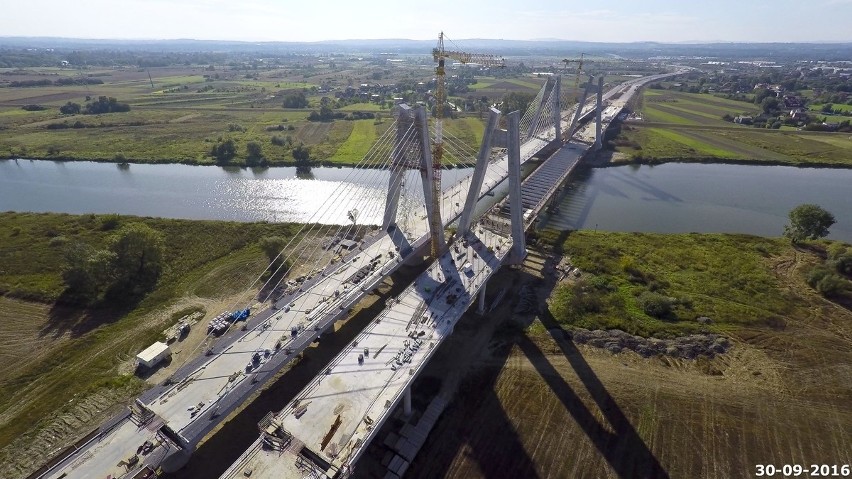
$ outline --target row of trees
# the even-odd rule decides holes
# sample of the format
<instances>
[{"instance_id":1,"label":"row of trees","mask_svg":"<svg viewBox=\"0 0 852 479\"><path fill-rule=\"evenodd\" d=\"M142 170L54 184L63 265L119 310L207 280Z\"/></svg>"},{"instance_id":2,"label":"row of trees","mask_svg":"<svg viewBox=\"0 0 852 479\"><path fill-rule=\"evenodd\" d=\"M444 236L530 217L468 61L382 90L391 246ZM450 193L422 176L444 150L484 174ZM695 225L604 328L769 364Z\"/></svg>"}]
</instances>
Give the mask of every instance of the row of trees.
<instances>
[{"instance_id":1,"label":"row of trees","mask_svg":"<svg viewBox=\"0 0 852 479\"><path fill-rule=\"evenodd\" d=\"M118 102L116 98L103 96L99 96L98 99L87 103L83 106L74 102L68 102L59 108L60 114L98 114L130 111L130 106L126 103Z\"/></svg>"},{"instance_id":2,"label":"row of trees","mask_svg":"<svg viewBox=\"0 0 852 479\"><path fill-rule=\"evenodd\" d=\"M9 87L34 87L51 86L55 85L59 86L76 85L89 85L104 84L103 80L95 78L83 77L77 78L66 77L53 80L48 79L30 80L18 80L9 82Z\"/></svg>"},{"instance_id":3,"label":"row of trees","mask_svg":"<svg viewBox=\"0 0 852 479\"><path fill-rule=\"evenodd\" d=\"M211 147L210 155L218 165L229 165L237 155L237 148L235 140L228 139L220 139L216 144ZM248 141L245 150L246 159L245 163L247 167L265 166L269 163L264 155L262 146L259 142L253 141ZM302 144L298 144L291 153L297 167L306 167L311 165L310 154L310 149ZM273 137L272 143L277 145L280 143L282 147L287 144L292 145L292 139L289 137L282 141L279 137Z\"/></svg>"},{"instance_id":4,"label":"row of trees","mask_svg":"<svg viewBox=\"0 0 852 479\"><path fill-rule=\"evenodd\" d=\"M70 244L65 251L65 264L61 275L66 286L66 300L82 304L90 304L102 299L114 303L128 303L139 299L154 288L162 272L165 243L161 233L142 223L128 223L117 230L109 239L105 249L96 249L85 243L79 242Z\"/></svg>"}]
</instances>

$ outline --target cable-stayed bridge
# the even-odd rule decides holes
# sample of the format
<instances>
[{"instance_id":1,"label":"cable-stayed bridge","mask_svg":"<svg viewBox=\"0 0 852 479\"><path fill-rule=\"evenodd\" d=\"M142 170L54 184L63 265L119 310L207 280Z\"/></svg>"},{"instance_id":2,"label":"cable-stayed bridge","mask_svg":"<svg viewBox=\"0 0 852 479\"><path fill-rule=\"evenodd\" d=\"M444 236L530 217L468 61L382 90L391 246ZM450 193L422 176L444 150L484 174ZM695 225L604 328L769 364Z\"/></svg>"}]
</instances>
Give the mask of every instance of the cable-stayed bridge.
<instances>
[{"instance_id":1,"label":"cable-stayed bridge","mask_svg":"<svg viewBox=\"0 0 852 479\"><path fill-rule=\"evenodd\" d=\"M166 381L141 395L125 413L104 425L99 433L77 451L61 459L40 477L134 477L146 465L172 470L185 462L198 443L251 395L402 265L422 262L433 236L446 245L444 228L458 224L454 242L343 351L283 412L268 417L257 443L225 476L269 466L269 477L303 477L306 471L319 477L345 476L396 403L410 399L408 385L501 265L524 259L524 232L593 142L599 144L606 127L641 83L661 77L653 76L627 82L604 94L601 81L587 83L580 109L568 106L557 76L548 80L523 116L516 112L507 116L508 129L498 129L499 112L492 110L479 152L444 132L444 161L459 167L473 167L473 173L442 189L439 211L430 210L433 174L430 147L432 139L425 109L400 106L392 122L351 175L320 207L315 217L346 210L351 223L333 227L309 222L285 248L277 265L298 264L301 276L272 271L268 282L252 284L242 307L251 306L254 314L243 330L230 329ZM385 201L366 198L353 186L355 180L381 174L389 179ZM508 179L510 195L483 215L475 207L499 184ZM537 155L548 159L521 185L521 165ZM266 463L261 445L271 444L279 459ZM359 218L381 218L380 228L359 223ZM563 144L565 138L575 136L592 141ZM621 91L620 98L607 106L604 98ZM598 121L579 128L593 114ZM597 98L587 104L585 98L594 91ZM260 297L248 294L260 286ZM444 225L433 232L429 224Z\"/></svg>"}]
</instances>

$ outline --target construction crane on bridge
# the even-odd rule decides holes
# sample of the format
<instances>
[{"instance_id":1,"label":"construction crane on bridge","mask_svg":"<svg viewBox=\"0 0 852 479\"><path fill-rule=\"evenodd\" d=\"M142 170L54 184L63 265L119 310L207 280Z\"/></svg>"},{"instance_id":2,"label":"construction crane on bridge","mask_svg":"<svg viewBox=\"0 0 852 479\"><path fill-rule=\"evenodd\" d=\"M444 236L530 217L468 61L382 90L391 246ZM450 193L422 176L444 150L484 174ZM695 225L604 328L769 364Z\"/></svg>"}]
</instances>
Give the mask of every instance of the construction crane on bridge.
<instances>
[{"instance_id":1,"label":"construction crane on bridge","mask_svg":"<svg viewBox=\"0 0 852 479\"><path fill-rule=\"evenodd\" d=\"M440 31L437 47L433 49L433 59L438 64L436 68L436 89L435 98L436 102L435 123L435 139L433 144L432 153L434 176L432 197L434 210L439 211L442 190L441 185L441 171L443 152L443 130L444 106L447 100L446 95L445 70L445 59L449 58L464 64L475 63L487 67L496 67L501 68L505 67L505 60L501 57L495 55L472 53L459 51L445 50L444 45L444 33ZM438 244L437 237L432 235L431 254L437 258L441 252L443 245ZM431 223L440 219L437 214L430 218L430 229L441 228L443 225Z\"/></svg>"},{"instance_id":2,"label":"construction crane on bridge","mask_svg":"<svg viewBox=\"0 0 852 479\"><path fill-rule=\"evenodd\" d=\"M566 64L566 69L570 63L578 63L578 67L576 72L575 85L575 89L579 89L580 74L581 76L583 65L585 60L584 59L585 53L581 53L579 59L565 59L561 60Z\"/></svg>"}]
</instances>

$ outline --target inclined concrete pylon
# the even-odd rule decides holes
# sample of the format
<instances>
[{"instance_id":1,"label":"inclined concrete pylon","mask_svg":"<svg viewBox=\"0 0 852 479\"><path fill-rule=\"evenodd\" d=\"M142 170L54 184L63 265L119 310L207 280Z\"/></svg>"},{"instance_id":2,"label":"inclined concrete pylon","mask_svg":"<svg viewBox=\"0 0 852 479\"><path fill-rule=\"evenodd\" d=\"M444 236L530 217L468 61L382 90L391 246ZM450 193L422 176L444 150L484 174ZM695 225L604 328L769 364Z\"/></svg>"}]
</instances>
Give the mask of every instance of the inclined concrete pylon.
<instances>
[{"instance_id":1,"label":"inclined concrete pylon","mask_svg":"<svg viewBox=\"0 0 852 479\"><path fill-rule=\"evenodd\" d=\"M603 82L604 78L601 75L598 79L597 91L596 114L596 137L593 149L599 151L602 147L602 119L603 103L602 96Z\"/></svg>"},{"instance_id":2,"label":"inclined concrete pylon","mask_svg":"<svg viewBox=\"0 0 852 479\"><path fill-rule=\"evenodd\" d=\"M493 108L491 108L478 155L476 165L473 173L471 177L471 181L464 207L459 220L457 231L457 237L462 237L469 231L472 221L472 215L479 198L479 194L489 162L492 143L492 139L500 117L500 112Z\"/></svg>"}]
</instances>

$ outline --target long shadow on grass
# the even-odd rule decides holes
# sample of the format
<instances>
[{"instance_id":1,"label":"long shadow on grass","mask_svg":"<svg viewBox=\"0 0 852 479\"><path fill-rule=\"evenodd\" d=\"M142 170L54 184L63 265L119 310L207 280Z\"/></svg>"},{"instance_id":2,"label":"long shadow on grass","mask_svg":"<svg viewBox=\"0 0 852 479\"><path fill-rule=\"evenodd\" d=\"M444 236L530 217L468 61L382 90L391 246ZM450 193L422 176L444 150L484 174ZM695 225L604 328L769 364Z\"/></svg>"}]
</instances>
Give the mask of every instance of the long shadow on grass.
<instances>
[{"instance_id":1,"label":"long shadow on grass","mask_svg":"<svg viewBox=\"0 0 852 479\"><path fill-rule=\"evenodd\" d=\"M103 304L92 307L77 306L61 297L51 307L48 316L48 320L39 332L39 337L51 336L56 338L68 333L74 338L79 337L101 326L115 322L133 310L138 302L134 302L130 304L114 305Z\"/></svg>"},{"instance_id":2,"label":"long shadow on grass","mask_svg":"<svg viewBox=\"0 0 852 479\"><path fill-rule=\"evenodd\" d=\"M518 340L518 345L566 408L620 478L669 478L668 474L651 451L574 344L564 338L563 331L545 307L539 317L582 382L614 432L610 433L606 426L601 424L557 371L538 347L525 335Z\"/></svg>"}]
</instances>

